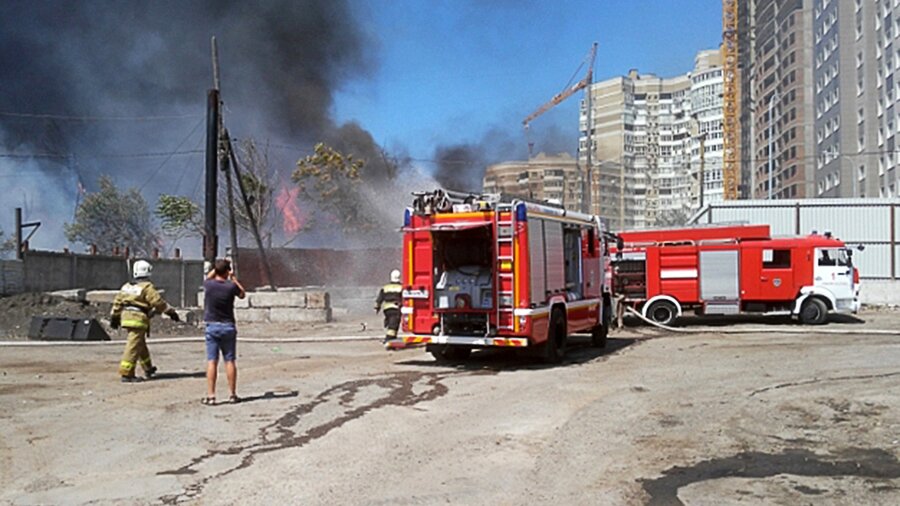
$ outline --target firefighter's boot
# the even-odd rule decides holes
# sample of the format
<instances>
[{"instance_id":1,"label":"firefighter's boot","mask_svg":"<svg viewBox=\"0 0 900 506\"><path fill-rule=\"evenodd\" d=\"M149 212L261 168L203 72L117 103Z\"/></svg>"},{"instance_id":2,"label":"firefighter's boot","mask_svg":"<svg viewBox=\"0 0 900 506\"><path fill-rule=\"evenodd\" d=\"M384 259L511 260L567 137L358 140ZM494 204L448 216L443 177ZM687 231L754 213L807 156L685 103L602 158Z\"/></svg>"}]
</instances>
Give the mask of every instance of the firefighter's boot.
<instances>
[{"instance_id":1,"label":"firefighter's boot","mask_svg":"<svg viewBox=\"0 0 900 506\"><path fill-rule=\"evenodd\" d=\"M152 379L158 370L156 366L150 365L149 367L145 369L145 373L144 375L147 380Z\"/></svg>"}]
</instances>

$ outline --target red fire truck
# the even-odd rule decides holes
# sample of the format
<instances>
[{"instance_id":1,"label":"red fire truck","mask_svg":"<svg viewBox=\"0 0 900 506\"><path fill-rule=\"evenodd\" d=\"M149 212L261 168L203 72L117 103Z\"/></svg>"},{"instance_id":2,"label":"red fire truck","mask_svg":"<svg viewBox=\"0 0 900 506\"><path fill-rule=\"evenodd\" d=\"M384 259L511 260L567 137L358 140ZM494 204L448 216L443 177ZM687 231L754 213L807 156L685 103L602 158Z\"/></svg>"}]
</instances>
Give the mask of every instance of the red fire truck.
<instances>
[{"instance_id":1,"label":"red fire truck","mask_svg":"<svg viewBox=\"0 0 900 506\"><path fill-rule=\"evenodd\" d=\"M402 272L403 297L401 341L406 344L426 344L429 352L439 361L465 360L474 348L495 347L531 347L549 362L559 361L564 353L568 335L579 332L591 332L593 345L605 346L610 312L609 284L605 284L609 253L601 224L596 217L551 206L487 195L469 195L439 190L417 194L413 206L405 211Z\"/></svg>"},{"instance_id":2,"label":"red fire truck","mask_svg":"<svg viewBox=\"0 0 900 506\"><path fill-rule=\"evenodd\" d=\"M842 313L857 312L859 307L859 272L852 264L852 251L830 234L785 238L771 238L769 225L739 225L625 232L620 234L612 264L613 291L647 318L662 324L670 324L688 308L697 314L722 315L746 313L789 314L807 324L821 324L827 321L829 312Z\"/></svg>"}]
</instances>

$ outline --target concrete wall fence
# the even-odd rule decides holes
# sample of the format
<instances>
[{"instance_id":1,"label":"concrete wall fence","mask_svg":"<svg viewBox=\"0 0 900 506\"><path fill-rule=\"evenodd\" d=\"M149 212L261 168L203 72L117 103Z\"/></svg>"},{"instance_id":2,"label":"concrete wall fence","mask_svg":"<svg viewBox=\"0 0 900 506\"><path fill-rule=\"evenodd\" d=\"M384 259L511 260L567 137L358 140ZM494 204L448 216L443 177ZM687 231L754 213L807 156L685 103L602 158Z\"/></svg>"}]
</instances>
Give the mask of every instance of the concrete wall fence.
<instances>
[{"instance_id":1,"label":"concrete wall fence","mask_svg":"<svg viewBox=\"0 0 900 506\"><path fill-rule=\"evenodd\" d=\"M123 257L75 254L71 253L30 250L24 252L22 261L3 261L3 270L5 274L8 265L21 264L21 282L20 289L13 291L4 290L4 294L28 292L43 292L82 288L88 290L115 290L131 279L128 260ZM172 304L181 307L195 304L195 295L204 277L202 261L177 259L150 259L153 266L152 280L157 288L165 291L165 299Z\"/></svg>"},{"instance_id":2,"label":"concrete wall fence","mask_svg":"<svg viewBox=\"0 0 900 506\"><path fill-rule=\"evenodd\" d=\"M0 295L12 295L24 292L24 262L17 260L0 260Z\"/></svg>"},{"instance_id":3,"label":"concrete wall fence","mask_svg":"<svg viewBox=\"0 0 900 506\"><path fill-rule=\"evenodd\" d=\"M276 286L328 286L332 287L355 286L380 286L387 282L391 269L399 269L401 265L401 248L374 248L341 250L323 249L274 248L267 250L267 256L270 262ZM239 248L239 277L249 290L265 285L261 271L258 249Z\"/></svg>"}]
</instances>

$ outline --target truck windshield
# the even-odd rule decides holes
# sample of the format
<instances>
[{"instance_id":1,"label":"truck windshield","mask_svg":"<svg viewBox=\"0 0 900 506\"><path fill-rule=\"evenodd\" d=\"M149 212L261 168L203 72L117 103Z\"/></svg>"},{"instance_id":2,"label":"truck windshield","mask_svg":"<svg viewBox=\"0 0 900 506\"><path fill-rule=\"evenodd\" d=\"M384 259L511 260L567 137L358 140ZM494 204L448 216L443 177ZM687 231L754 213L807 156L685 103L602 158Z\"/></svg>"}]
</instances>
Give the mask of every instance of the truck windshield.
<instances>
[{"instance_id":1,"label":"truck windshield","mask_svg":"<svg viewBox=\"0 0 900 506\"><path fill-rule=\"evenodd\" d=\"M817 262L819 266L843 266L848 267L851 265L850 258L846 249L836 248L831 248L827 249L820 249L818 252L818 260Z\"/></svg>"}]
</instances>

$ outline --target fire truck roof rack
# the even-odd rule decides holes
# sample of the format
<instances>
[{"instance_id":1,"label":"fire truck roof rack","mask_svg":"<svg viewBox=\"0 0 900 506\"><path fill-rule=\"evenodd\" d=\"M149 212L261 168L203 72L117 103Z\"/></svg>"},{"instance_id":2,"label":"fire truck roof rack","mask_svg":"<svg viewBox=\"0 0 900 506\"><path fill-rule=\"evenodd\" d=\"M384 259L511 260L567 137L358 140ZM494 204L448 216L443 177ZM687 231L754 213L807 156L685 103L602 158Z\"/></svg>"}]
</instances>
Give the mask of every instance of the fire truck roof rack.
<instances>
[{"instance_id":1,"label":"fire truck roof rack","mask_svg":"<svg viewBox=\"0 0 900 506\"><path fill-rule=\"evenodd\" d=\"M566 209L561 204L508 194L482 193L475 193L441 189L430 191L413 192L414 199L412 208L416 214L427 214L453 212L453 205L460 205L469 204L476 210L494 210L498 204L511 204L518 201L559 210Z\"/></svg>"}]
</instances>

